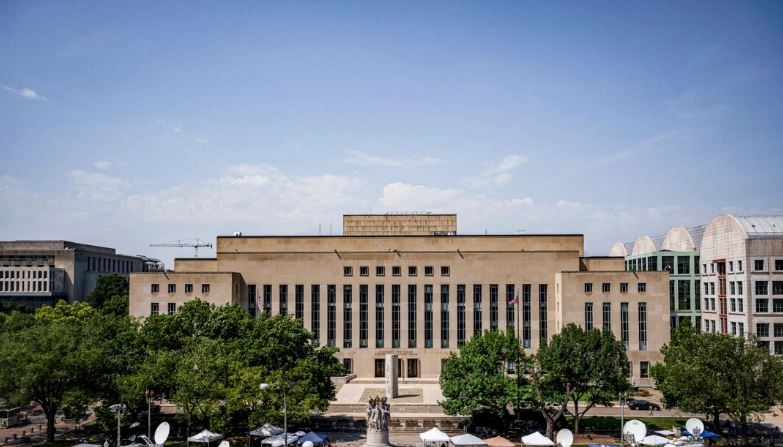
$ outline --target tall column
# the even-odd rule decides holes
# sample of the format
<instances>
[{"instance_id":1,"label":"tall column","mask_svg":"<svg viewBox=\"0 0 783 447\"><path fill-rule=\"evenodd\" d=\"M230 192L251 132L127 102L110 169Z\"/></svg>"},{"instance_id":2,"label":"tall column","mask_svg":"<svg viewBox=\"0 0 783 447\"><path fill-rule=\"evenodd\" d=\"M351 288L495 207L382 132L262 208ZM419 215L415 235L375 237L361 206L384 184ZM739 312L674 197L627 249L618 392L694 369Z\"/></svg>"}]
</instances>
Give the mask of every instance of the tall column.
<instances>
[{"instance_id":1,"label":"tall column","mask_svg":"<svg viewBox=\"0 0 783 447\"><path fill-rule=\"evenodd\" d=\"M398 387L398 356L395 354L387 354L385 357L385 394L388 399L396 398L399 392Z\"/></svg>"}]
</instances>

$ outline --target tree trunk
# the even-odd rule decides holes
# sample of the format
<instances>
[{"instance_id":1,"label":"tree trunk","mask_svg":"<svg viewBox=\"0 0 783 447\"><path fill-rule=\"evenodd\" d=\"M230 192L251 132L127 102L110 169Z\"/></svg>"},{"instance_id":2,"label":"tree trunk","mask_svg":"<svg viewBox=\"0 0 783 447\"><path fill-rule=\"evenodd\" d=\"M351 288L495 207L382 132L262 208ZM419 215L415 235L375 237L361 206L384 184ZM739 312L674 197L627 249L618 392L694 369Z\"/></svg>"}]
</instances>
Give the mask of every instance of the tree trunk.
<instances>
[{"instance_id":1,"label":"tree trunk","mask_svg":"<svg viewBox=\"0 0 783 447\"><path fill-rule=\"evenodd\" d=\"M720 434L721 432L720 419L720 412L716 409L713 413L713 429L716 433Z\"/></svg>"},{"instance_id":2,"label":"tree trunk","mask_svg":"<svg viewBox=\"0 0 783 447\"><path fill-rule=\"evenodd\" d=\"M53 443L55 439L56 408L49 408L44 410L47 418L47 443Z\"/></svg>"},{"instance_id":3,"label":"tree trunk","mask_svg":"<svg viewBox=\"0 0 783 447\"><path fill-rule=\"evenodd\" d=\"M578 435L580 433L579 430L579 424L580 420L579 413L578 399L574 399L574 435Z\"/></svg>"}]
</instances>

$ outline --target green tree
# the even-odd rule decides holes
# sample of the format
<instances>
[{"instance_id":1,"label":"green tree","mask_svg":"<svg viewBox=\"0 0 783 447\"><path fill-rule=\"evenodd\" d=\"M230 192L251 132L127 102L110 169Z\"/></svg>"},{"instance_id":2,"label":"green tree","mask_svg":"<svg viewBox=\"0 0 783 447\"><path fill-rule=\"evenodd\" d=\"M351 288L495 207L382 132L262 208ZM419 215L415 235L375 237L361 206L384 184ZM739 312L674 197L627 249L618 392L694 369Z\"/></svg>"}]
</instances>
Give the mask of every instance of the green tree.
<instances>
[{"instance_id":1,"label":"green tree","mask_svg":"<svg viewBox=\"0 0 783 447\"><path fill-rule=\"evenodd\" d=\"M92 306L96 308L101 308L106 301L116 296L128 296L129 292L129 281L127 277L116 273L100 276L95 289L87 296L85 301Z\"/></svg>"},{"instance_id":2,"label":"green tree","mask_svg":"<svg viewBox=\"0 0 783 447\"><path fill-rule=\"evenodd\" d=\"M439 402L446 414L453 415L457 414L469 415L478 410L489 411L492 415L502 419L507 413L507 407L518 404L517 399L518 384L515 376L509 375L509 364L520 364L526 362L526 357L517 339L512 332L488 331L482 334L474 336L471 340L460 348L458 353L452 352L444 362L440 382L444 397L443 401Z\"/></svg>"},{"instance_id":3,"label":"green tree","mask_svg":"<svg viewBox=\"0 0 783 447\"><path fill-rule=\"evenodd\" d=\"M543 343L536 355L536 363L538 370L533 372L539 377L531 383L539 388L528 394L538 396L536 406L541 409L548 422L548 435L551 436L550 418L546 415L557 416L553 411L558 407L546 408L555 402L562 408L566 406L562 403L570 400L574 409L574 432L578 434L581 419L587 411L597 405L609 405L613 398L630 387L627 377L627 357L623 344L618 341L609 329L586 331L573 323L564 327L562 331L552 336L550 340Z\"/></svg>"},{"instance_id":4,"label":"green tree","mask_svg":"<svg viewBox=\"0 0 783 447\"><path fill-rule=\"evenodd\" d=\"M92 322L96 315L80 305L69 306L59 302L55 308L45 307L39 310L31 324L24 329L0 333L0 384L0 393L7 395L14 401L34 401L40 405L47 419L47 441L54 442L55 413L74 395L92 396L98 381L95 371L100 369L103 355L102 340L95 331Z\"/></svg>"},{"instance_id":5,"label":"green tree","mask_svg":"<svg viewBox=\"0 0 783 447\"><path fill-rule=\"evenodd\" d=\"M768 348L759 346L756 340L711 333L701 333L688 326L682 326L675 331L670 344L663 346L664 363L655 365L652 373L664 395L666 406L676 407L684 411L704 414L712 417L714 426L718 428L721 414L726 414L740 426L743 436L747 436L747 426L750 421L759 418L773 406L783 400L783 363L781 359L770 354Z\"/></svg>"}]
</instances>

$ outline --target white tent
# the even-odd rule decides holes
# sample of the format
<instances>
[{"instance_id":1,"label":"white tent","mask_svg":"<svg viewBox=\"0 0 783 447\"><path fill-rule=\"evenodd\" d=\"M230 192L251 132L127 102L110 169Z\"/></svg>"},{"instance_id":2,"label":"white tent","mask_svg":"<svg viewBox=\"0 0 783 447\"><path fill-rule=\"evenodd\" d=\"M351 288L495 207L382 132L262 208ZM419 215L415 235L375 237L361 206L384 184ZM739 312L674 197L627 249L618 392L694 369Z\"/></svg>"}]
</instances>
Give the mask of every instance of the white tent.
<instances>
[{"instance_id":1,"label":"white tent","mask_svg":"<svg viewBox=\"0 0 783 447\"><path fill-rule=\"evenodd\" d=\"M451 438L445 433L440 430L436 427L419 434L421 440L426 443L446 443L450 442Z\"/></svg>"},{"instance_id":2,"label":"white tent","mask_svg":"<svg viewBox=\"0 0 783 447\"><path fill-rule=\"evenodd\" d=\"M451 443L455 446L486 446L485 442L479 438L471 434L467 433L461 435L455 436L450 438Z\"/></svg>"},{"instance_id":3,"label":"white tent","mask_svg":"<svg viewBox=\"0 0 783 447\"><path fill-rule=\"evenodd\" d=\"M284 434L286 433L273 436L267 438L262 441L262 446L277 447L281 447L285 444L295 444L299 437L297 434L291 433Z\"/></svg>"},{"instance_id":4,"label":"white tent","mask_svg":"<svg viewBox=\"0 0 783 447\"><path fill-rule=\"evenodd\" d=\"M188 443L189 442L207 443L208 447L210 442L219 440L223 438L223 435L214 433L206 429L196 434L187 438Z\"/></svg>"},{"instance_id":5,"label":"white tent","mask_svg":"<svg viewBox=\"0 0 783 447\"><path fill-rule=\"evenodd\" d=\"M671 442L670 440L664 437L658 435L652 434L654 435L649 435L644 437L641 442L642 445L658 446L667 444Z\"/></svg>"},{"instance_id":6,"label":"white tent","mask_svg":"<svg viewBox=\"0 0 783 447\"><path fill-rule=\"evenodd\" d=\"M537 431L533 433L522 437L522 443L528 446L554 446L554 442L550 439L540 433Z\"/></svg>"}]
</instances>

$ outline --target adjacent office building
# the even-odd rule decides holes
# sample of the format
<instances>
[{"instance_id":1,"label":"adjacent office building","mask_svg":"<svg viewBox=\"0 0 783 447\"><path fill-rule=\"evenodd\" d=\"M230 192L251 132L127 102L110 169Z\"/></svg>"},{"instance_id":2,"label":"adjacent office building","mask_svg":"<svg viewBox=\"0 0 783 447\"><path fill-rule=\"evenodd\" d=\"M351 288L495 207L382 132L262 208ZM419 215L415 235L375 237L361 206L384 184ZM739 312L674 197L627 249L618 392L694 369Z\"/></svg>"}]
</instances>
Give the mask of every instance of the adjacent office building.
<instances>
[{"instance_id":1,"label":"adjacent office building","mask_svg":"<svg viewBox=\"0 0 783 447\"><path fill-rule=\"evenodd\" d=\"M172 313L185 302L199 297L215 304L237 303L252 313L286 314L301 320L318 343L337 347L346 368L359 377L383 377L385 354L398 354L400 375L406 378L436 378L440 373L443 360L474 336L488 330L513 331L531 352L569 322L588 328L609 327L628 348L632 374L638 385L649 385L649 365L661 360L659 348L669 340L667 299L668 272L626 272L623 257L584 258L582 235L457 235L456 214L416 214L345 215L342 236L218 236L216 258L176 259L174 272L131 273L130 314L143 317L162 312Z\"/></svg>"},{"instance_id":2,"label":"adjacent office building","mask_svg":"<svg viewBox=\"0 0 783 447\"><path fill-rule=\"evenodd\" d=\"M95 289L99 276L111 273L126 275L143 270L150 260L140 257L117 254L115 249L60 240L21 241L0 241L0 301L6 302L31 309L54 304L61 299L70 302L83 299Z\"/></svg>"}]
</instances>

